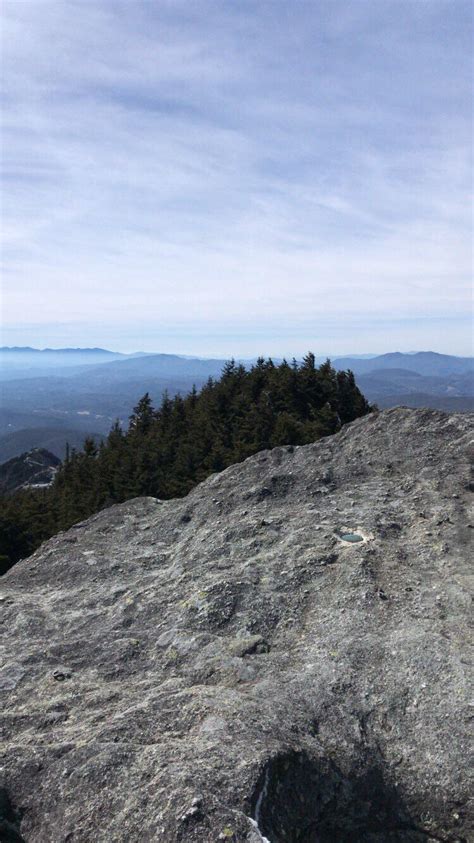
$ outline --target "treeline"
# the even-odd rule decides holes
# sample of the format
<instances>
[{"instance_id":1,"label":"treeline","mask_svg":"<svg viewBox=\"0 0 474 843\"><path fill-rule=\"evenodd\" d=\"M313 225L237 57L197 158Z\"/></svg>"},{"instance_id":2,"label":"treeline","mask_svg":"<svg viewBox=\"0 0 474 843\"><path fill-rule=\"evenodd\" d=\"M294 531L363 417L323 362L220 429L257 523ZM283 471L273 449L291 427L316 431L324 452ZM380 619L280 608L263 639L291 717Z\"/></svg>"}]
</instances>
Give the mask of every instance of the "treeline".
<instances>
[{"instance_id":1,"label":"treeline","mask_svg":"<svg viewBox=\"0 0 474 843\"><path fill-rule=\"evenodd\" d=\"M305 444L337 431L342 425L370 412L371 408L357 387L352 372L336 372L329 361L316 368L314 355L308 354L302 362L274 364L271 360L260 359L249 369L232 361L225 365L220 380L210 380L199 392L194 389L186 398L179 395L171 399L165 395L159 408L154 410L149 394L145 394L133 411L127 432L116 422L106 439L98 448L92 439L86 439L82 450L68 453L51 487L45 490L26 490L3 498L0 519L0 552L5 570L19 559L30 554L44 539L107 506L140 495L151 495L163 499L186 495L190 489L209 475L264 449L284 444Z\"/></svg>"}]
</instances>

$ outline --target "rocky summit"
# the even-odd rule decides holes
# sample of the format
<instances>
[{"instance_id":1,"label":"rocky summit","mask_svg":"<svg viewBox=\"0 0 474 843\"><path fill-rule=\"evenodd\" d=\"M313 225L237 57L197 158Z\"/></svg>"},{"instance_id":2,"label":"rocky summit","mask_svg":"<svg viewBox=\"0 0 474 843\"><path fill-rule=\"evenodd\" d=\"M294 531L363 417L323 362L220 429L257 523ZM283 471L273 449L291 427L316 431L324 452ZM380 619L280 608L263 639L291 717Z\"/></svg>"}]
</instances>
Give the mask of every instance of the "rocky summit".
<instances>
[{"instance_id":1,"label":"rocky summit","mask_svg":"<svg viewBox=\"0 0 474 843\"><path fill-rule=\"evenodd\" d=\"M281 447L262 453L209 478L184 499L165 502L143 497L104 511L44 544L32 557L17 564L2 580L3 668L1 674L3 735L0 840L32 843L222 841L230 843L351 843L377 841L473 841L474 827L468 808L469 793L467 672L471 599L468 587L469 544L473 523L467 509L470 491L469 450L474 417L400 408L361 418L336 435L302 447Z\"/></svg>"}]
</instances>

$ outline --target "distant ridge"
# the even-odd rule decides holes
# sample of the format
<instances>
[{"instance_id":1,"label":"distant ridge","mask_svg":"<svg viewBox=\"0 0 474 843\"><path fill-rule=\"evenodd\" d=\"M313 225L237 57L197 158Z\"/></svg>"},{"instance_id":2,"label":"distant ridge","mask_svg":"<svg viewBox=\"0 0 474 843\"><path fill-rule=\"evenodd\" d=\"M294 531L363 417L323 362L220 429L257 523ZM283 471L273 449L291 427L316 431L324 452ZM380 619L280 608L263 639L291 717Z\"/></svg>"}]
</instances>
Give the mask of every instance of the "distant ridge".
<instances>
[{"instance_id":1,"label":"distant ridge","mask_svg":"<svg viewBox=\"0 0 474 843\"><path fill-rule=\"evenodd\" d=\"M76 347L56 348L48 348L39 349L32 347L2 346L4 347L0 347L0 352L5 352L37 354L49 353L53 354L58 353L64 354L65 353L98 353L116 356L129 356L121 352L116 352L98 347L84 348Z\"/></svg>"},{"instance_id":2,"label":"distant ridge","mask_svg":"<svg viewBox=\"0 0 474 843\"><path fill-rule=\"evenodd\" d=\"M350 369L356 374L364 374L378 370L387 369L401 369L416 372L422 375L435 376L451 374L460 374L474 369L474 357L459 357L451 355L440 354L436 352L427 351L411 353L392 352L368 359L363 359L349 356L345 357L333 358L333 364L340 369Z\"/></svg>"}]
</instances>

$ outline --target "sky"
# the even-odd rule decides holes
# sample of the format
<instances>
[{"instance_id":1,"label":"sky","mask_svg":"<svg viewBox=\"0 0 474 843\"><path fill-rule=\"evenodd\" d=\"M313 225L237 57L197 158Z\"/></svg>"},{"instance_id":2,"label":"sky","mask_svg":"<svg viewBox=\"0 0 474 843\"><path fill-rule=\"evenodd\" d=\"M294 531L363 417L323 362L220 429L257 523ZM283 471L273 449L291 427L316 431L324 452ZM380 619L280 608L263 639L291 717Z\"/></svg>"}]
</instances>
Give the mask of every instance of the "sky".
<instances>
[{"instance_id":1,"label":"sky","mask_svg":"<svg viewBox=\"0 0 474 843\"><path fill-rule=\"evenodd\" d=\"M2 345L90 346L211 356L298 355L310 349L317 354L376 353L425 349L471 355L472 192L472 2L461 0L104 0L3 0L1 28L3 94L2 117Z\"/></svg>"}]
</instances>

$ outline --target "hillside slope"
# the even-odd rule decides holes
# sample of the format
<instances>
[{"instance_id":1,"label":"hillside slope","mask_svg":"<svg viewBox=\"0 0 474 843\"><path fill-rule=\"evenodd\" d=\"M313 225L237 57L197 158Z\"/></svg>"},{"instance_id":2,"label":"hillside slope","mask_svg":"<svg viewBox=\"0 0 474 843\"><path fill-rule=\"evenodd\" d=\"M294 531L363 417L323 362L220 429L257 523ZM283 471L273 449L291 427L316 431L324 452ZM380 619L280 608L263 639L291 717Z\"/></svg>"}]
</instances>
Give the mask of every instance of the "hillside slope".
<instances>
[{"instance_id":1,"label":"hillside slope","mask_svg":"<svg viewBox=\"0 0 474 843\"><path fill-rule=\"evenodd\" d=\"M81 450L86 438L93 438L97 443L101 441L101 435L95 432L83 431L61 427L39 427L33 428L20 429L0 437L0 464L34 448L44 449L49 451L61 460L65 457L67 446L71 449Z\"/></svg>"},{"instance_id":2,"label":"hillside slope","mask_svg":"<svg viewBox=\"0 0 474 843\"><path fill-rule=\"evenodd\" d=\"M59 458L44 448L34 448L0 465L0 493L10 493L22 488L41 487L49 486L53 481L56 471L61 462Z\"/></svg>"},{"instance_id":3,"label":"hillside slope","mask_svg":"<svg viewBox=\"0 0 474 843\"><path fill-rule=\"evenodd\" d=\"M398 409L364 417L314 445L263 452L206 480L184 499L165 502L145 497L108 509L45 544L33 557L17 564L3 579L4 663L1 679L5 733L4 829L29 843L163 841L207 841L311 843L469 841L474 829L467 812L468 794L466 667L469 637L468 544L471 531L467 509L470 483L468 452L474 417Z\"/></svg>"},{"instance_id":4,"label":"hillside slope","mask_svg":"<svg viewBox=\"0 0 474 843\"><path fill-rule=\"evenodd\" d=\"M463 396L457 397L453 397L445 395L437 395L422 393L411 392L406 394L394 393L396 394L377 394L370 399L381 409L398 407L421 408L430 408L452 413L467 412L474 413L474 397Z\"/></svg>"}]
</instances>

